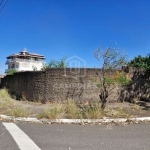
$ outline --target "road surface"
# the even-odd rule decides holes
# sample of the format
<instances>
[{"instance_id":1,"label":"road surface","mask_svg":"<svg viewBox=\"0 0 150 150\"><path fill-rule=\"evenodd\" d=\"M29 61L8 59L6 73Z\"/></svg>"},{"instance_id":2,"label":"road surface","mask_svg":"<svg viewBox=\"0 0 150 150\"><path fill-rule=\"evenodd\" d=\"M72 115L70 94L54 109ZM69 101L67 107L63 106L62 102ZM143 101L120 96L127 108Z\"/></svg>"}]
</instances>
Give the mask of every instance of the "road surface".
<instances>
[{"instance_id":1,"label":"road surface","mask_svg":"<svg viewBox=\"0 0 150 150\"><path fill-rule=\"evenodd\" d=\"M38 124L16 123L18 124L12 123L8 123L0 121L0 150L57 150L150 150L150 123L135 124L122 126L110 125L85 125L63 124L50 124L52 125L44 124Z\"/></svg>"}]
</instances>

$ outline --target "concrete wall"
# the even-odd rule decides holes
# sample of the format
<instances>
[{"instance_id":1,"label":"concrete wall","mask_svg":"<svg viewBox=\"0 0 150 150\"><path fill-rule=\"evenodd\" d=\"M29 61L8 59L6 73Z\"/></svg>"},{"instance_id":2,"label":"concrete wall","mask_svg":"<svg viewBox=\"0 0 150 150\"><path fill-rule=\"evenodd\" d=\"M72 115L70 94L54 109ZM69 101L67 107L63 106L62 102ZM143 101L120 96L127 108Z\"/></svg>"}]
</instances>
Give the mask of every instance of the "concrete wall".
<instances>
[{"instance_id":1,"label":"concrete wall","mask_svg":"<svg viewBox=\"0 0 150 150\"><path fill-rule=\"evenodd\" d=\"M14 75L8 75L3 79L2 80L2 85L7 88L12 92L16 94L19 97L25 96L27 100L42 101L44 104L48 101L63 101L69 99L73 99L77 101L99 101L99 89L92 80L95 78L98 79L98 77L95 73L101 71L100 69L94 69L86 68L86 70L83 68L79 70L77 70L74 68L63 70L65 69L56 69L52 68L50 69L46 69L46 71L26 72L15 73ZM119 100L124 101L124 100L131 101L135 99L136 98L143 99L143 95L145 95L145 100L149 100L150 95L149 94L150 86L149 81L149 77L144 70L136 70L129 68L122 69L124 70L126 74L131 76L132 81L128 86L122 87L115 87L111 93L113 93L109 96L108 100L112 102Z\"/></svg>"}]
</instances>

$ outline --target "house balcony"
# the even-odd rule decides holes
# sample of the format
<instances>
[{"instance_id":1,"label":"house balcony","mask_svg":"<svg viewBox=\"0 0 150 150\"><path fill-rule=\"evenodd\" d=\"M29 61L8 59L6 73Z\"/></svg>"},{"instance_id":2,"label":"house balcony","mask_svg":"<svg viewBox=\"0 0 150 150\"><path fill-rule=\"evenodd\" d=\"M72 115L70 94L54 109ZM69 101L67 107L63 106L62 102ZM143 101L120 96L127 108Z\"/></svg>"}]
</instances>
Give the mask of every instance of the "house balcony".
<instances>
[{"instance_id":1,"label":"house balcony","mask_svg":"<svg viewBox=\"0 0 150 150\"><path fill-rule=\"evenodd\" d=\"M19 62L20 60L16 58L14 59L7 60L5 64L11 64L9 63Z\"/></svg>"},{"instance_id":2,"label":"house balcony","mask_svg":"<svg viewBox=\"0 0 150 150\"><path fill-rule=\"evenodd\" d=\"M16 59L7 60L5 64L7 65L8 64L18 62L43 62L43 60L36 60L28 59L24 59L14 58Z\"/></svg>"}]
</instances>

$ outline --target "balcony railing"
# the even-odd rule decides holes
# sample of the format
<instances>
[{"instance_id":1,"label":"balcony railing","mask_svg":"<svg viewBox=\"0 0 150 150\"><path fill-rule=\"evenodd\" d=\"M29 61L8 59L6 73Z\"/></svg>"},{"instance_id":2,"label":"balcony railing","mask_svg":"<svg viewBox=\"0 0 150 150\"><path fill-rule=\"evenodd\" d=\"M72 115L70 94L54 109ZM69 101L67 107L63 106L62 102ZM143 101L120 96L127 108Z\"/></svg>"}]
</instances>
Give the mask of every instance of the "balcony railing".
<instances>
[{"instance_id":1,"label":"balcony railing","mask_svg":"<svg viewBox=\"0 0 150 150\"><path fill-rule=\"evenodd\" d=\"M22 59L17 58L9 60L8 61L7 59L6 64L14 62L43 62L43 60L38 60L26 59Z\"/></svg>"}]
</instances>

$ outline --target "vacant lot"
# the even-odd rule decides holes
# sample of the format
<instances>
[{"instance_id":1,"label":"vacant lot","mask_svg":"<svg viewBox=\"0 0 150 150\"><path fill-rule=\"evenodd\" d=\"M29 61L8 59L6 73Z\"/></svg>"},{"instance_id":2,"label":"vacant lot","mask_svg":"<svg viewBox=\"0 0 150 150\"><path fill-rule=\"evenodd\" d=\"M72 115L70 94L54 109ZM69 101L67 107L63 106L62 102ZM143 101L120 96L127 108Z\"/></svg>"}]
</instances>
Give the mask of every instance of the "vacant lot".
<instances>
[{"instance_id":1,"label":"vacant lot","mask_svg":"<svg viewBox=\"0 0 150 150\"><path fill-rule=\"evenodd\" d=\"M82 118L91 119L99 119L104 117L113 118L124 118L137 117L141 117L150 116L150 103L140 102L136 102L135 104L127 103L128 102L120 103L110 103L108 104L106 109L105 110L101 110L100 105L100 103L92 102L94 103L89 103L88 101L83 103L76 103L72 100L66 100L65 102L61 103L51 103L43 104L36 102L30 102L24 99L19 101L11 98L11 97L6 89L0 89L0 114L4 114L19 117L32 117L43 118L52 119L61 118L84 119Z\"/></svg>"}]
</instances>

